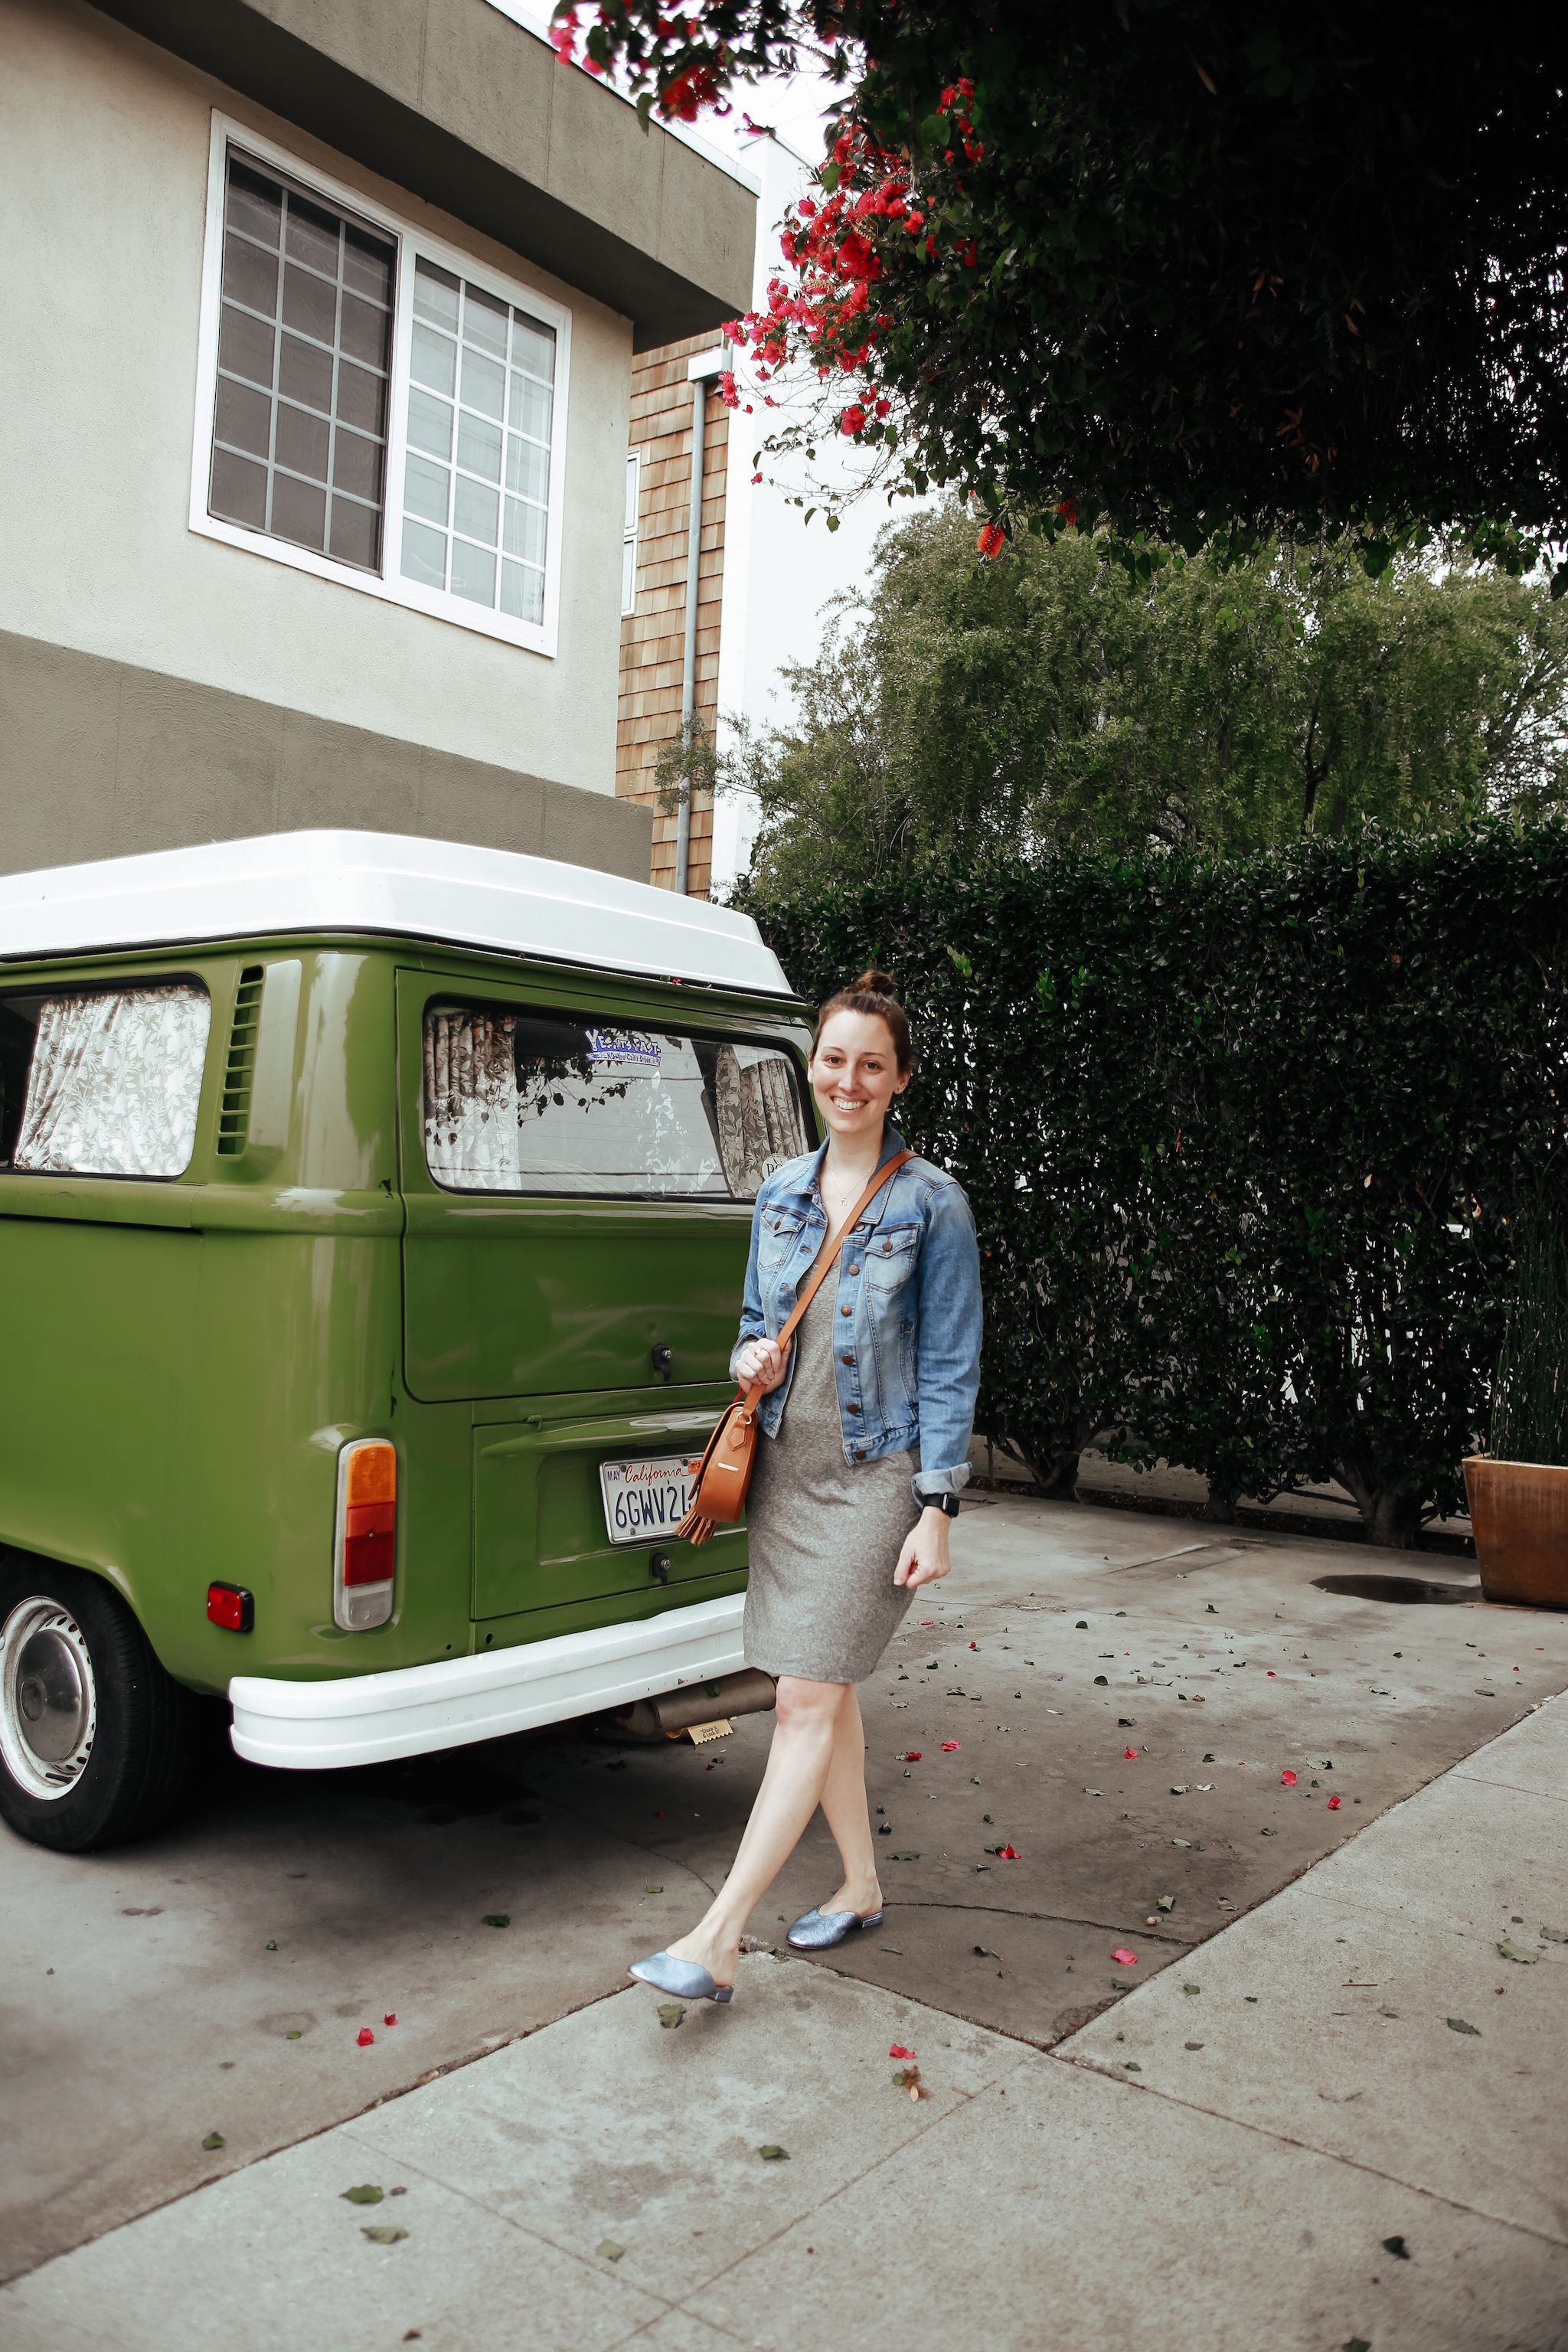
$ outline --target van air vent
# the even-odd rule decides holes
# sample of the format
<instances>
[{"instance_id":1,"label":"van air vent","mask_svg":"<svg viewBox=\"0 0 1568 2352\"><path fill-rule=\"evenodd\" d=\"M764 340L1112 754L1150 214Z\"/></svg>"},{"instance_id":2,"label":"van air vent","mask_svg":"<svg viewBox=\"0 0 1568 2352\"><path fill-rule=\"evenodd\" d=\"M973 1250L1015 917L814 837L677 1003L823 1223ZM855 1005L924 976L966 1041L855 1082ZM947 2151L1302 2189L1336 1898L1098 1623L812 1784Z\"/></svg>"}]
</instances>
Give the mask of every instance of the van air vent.
<instances>
[{"instance_id":1,"label":"van air vent","mask_svg":"<svg viewBox=\"0 0 1568 2352\"><path fill-rule=\"evenodd\" d=\"M220 1156L238 1156L246 1147L263 982L263 967L254 966L242 970L236 1003L227 1055L222 1104L219 1115L217 1150Z\"/></svg>"}]
</instances>

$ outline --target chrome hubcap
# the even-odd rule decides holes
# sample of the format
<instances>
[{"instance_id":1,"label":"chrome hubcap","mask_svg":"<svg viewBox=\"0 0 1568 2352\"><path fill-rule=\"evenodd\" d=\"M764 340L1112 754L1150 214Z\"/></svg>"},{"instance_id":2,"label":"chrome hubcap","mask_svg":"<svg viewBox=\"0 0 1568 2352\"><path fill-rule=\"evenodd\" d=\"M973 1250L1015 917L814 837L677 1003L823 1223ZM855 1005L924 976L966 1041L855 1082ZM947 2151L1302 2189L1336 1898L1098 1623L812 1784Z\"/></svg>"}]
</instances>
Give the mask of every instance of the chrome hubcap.
<instances>
[{"instance_id":1,"label":"chrome hubcap","mask_svg":"<svg viewBox=\"0 0 1568 2352\"><path fill-rule=\"evenodd\" d=\"M66 1794L87 1767L96 1731L96 1692L89 1654L82 1631L68 1611L49 1597L35 1596L17 1604L0 1629L0 1753L12 1778L30 1795L54 1800Z\"/></svg>"}]
</instances>

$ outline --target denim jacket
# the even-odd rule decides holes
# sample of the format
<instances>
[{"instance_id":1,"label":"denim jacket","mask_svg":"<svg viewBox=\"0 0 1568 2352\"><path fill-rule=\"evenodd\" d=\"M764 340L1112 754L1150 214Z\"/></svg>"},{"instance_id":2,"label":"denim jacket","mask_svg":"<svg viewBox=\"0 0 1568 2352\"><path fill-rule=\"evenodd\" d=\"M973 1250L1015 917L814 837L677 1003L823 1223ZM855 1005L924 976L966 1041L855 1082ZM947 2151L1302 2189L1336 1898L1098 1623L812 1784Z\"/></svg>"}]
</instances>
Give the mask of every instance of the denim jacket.
<instances>
[{"instance_id":1,"label":"denim jacket","mask_svg":"<svg viewBox=\"0 0 1568 2352\"><path fill-rule=\"evenodd\" d=\"M906 1162L864 1212L838 1261L834 1337L835 1371L847 1465L919 1448L921 1466L912 1483L917 1502L960 1489L969 1479L968 1452L978 1386L983 1315L978 1247L968 1198L954 1180L919 1157ZM778 1335L818 1254L828 1223L819 1187L826 1143L813 1153L789 1161L766 1177L756 1199L740 1332L730 1365L748 1340ZM794 1371L793 1348L782 1383L761 1401L761 1428L770 1438L778 1433ZM880 1163L906 1147L890 1125L885 1134Z\"/></svg>"}]
</instances>

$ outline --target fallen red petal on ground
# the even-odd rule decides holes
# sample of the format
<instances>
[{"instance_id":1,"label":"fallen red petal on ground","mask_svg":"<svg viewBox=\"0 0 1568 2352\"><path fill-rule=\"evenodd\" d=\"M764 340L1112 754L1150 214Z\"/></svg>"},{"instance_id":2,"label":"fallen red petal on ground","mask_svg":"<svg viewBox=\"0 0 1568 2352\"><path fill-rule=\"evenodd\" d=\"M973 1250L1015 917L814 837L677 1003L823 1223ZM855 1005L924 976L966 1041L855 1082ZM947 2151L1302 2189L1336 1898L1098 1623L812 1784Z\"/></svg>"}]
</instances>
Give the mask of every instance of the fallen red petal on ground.
<instances>
[{"instance_id":1,"label":"fallen red petal on ground","mask_svg":"<svg viewBox=\"0 0 1568 2352\"><path fill-rule=\"evenodd\" d=\"M357 2039L357 2045L363 2047L373 2043L374 2039L374 2033L370 2028L361 2028Z\"/></svg>"}]
</instances>

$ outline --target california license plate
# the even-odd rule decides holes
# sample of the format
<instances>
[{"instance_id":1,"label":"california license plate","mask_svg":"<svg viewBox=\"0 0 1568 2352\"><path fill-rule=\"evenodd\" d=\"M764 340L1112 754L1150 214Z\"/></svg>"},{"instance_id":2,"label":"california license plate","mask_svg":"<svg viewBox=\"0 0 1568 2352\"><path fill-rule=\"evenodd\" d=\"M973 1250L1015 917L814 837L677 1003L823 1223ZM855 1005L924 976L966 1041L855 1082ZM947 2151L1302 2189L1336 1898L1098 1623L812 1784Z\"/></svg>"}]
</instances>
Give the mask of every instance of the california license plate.
<instances>
[{"instance_id":1,"label":"california license plate","mask_svg":"<svg viewBox=\"0 0 1568 2352\"><path fill-rule=\"evenodd\" d=\"M700 1454L637 1460L611 1460L599 1465L608 1538L613 1545L644 1544L672 1537L689 1508L696 1493Z\"/></svg>"}]
</instances>

